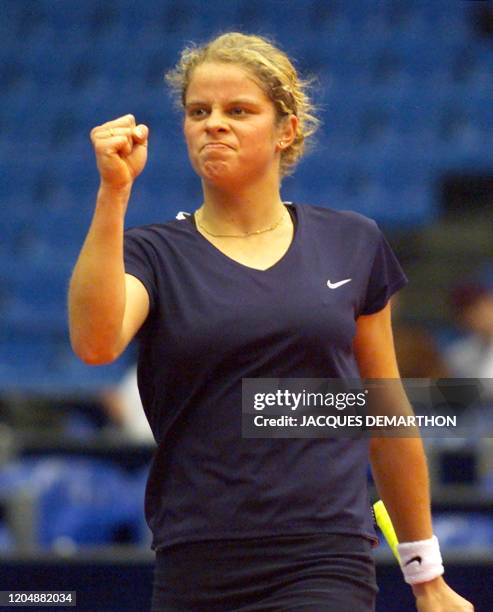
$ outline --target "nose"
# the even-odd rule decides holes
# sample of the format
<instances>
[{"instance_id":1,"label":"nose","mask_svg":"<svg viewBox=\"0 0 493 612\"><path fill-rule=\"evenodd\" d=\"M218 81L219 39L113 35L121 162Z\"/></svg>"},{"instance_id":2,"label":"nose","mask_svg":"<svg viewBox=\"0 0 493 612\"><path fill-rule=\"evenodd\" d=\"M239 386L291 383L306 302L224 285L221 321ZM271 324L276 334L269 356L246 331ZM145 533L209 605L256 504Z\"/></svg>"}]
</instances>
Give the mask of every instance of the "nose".
<instances>
[{"instance_id":1,"label":"nose","mask_svg":"<svg viewBox=\"0 0 493 612\"><path fill-rule=\"evenodd\" d=\"M228 130L228 126L226 120L226 118L220 109L212 109L209 114L207 118L205 126L207 131L210 133L220 133Z\"/></svg>"}]
</instances>

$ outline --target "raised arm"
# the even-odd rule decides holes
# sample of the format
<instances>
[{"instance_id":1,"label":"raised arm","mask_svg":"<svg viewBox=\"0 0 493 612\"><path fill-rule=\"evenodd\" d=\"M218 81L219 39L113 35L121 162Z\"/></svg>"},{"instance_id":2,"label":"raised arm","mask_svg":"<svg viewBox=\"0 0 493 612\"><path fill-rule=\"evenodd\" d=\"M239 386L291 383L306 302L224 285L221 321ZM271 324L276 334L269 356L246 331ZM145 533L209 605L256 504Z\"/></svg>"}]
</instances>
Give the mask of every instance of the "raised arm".
<instances>
[{"instance_id":1,"label":"raised arm","mask_svg":"<svg viewBox=\"0 0 493 612\"><path fill-rule=\"evenodd\" d=\"M422 443L420 437L373 437L370 443L370 458L373 476L379 493L384 502L396 531L399 543L429 540L433 536L432 527L429 482L427 465ZM361 376L370 379L400 379L393 341L390 303L385 308L375 314L358 317L354 348ZM412 585L418 612L468 612L473 610L473 606L449 587L439 575L435 579ZM400 406L395 406L395 413L409 413L410 406L403 387L397 384L388 385L392 392L392 402L399 402Z\"/></svg>"},{"instance_id":2,"label":"raised arm","mask_svg":"<svg viewBox=\"0 0 493 612\"><path fill-rule=\"evenodd\" d=\"M147 317L149 309L149 297L143 284L135 277L125 274L123 256L124 219L133 183L144 167L147 159L148 128L143 125L136 126L134 115L127 115L93 128L91 134L100 178L100 182L95 209L91 224L72 275L68 294L70 338L74 352L85 362L91 364L102 364L111 362L121 354Z\"/></svg>"}]
</instances>

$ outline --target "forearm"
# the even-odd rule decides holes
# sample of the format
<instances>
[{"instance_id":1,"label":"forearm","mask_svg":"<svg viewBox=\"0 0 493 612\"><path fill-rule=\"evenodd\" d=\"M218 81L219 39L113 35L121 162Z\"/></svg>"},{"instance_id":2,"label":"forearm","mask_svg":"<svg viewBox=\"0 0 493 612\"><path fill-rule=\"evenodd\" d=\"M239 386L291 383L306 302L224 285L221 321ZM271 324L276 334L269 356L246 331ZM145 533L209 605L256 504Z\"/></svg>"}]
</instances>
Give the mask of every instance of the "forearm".
<instances>
[{"instance_id":1,"label":"forearm","mask_svg":"<svg viewBox=\"0 0 493 612\"><path fill-rule=\"evenodd\" d=\"M394 526L399 542L405 542L429 539L432 535L429 480L426 459L422 443L420 438L389 437L371 439L370 456L373 477L380 496L384 502Z\"/></svg>"},{"instance_id":2,"label":"forearm","mask_svg":"<svg viewBox=\"0 0 493 612\"><path fill-rule=\"evenodd\" d=\"M101 186L99 190L94 214L91 225L72 275L69 290L69 319L71 343L74 350L79 357L88 363L103 363L112 360L115 356L122 325L125 308L125 274L123 258L123 239L124 217L130 193L130 188L118 191Z\"/></svg>"},{"instance_id":3,"label":"forearm","mask_svg":"<svg viewBox=\"0 0 493 612\"><path fill-rule=\"evenodd\" d=\"M375 438L371 439L370 456L373 474L380 495L386 506L400 542L412 542L431 539L432 532L428 469L420 437L397 437ZM403 415L412 415L412 409L398 380L399 376L392 336L389 305L373 315L358 317L355 340L355 352L362 377L372 380L388 381L373 388L372 398L376 401L369 406L372 414ZM473 611L471 604L457 594L439 576L413 586L417 608L421 612Z\"/></svg>"}]
</instances>

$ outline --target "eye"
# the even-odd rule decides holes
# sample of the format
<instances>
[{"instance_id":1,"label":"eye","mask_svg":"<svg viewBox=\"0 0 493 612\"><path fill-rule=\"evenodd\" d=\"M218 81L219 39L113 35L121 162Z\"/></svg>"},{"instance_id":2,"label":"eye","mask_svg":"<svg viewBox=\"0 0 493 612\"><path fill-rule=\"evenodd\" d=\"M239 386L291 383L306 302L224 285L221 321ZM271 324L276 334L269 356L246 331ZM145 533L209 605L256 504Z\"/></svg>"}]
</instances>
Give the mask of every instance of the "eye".
<instances>
[{"instance_id":1,"label":"eye","mask_svg":"<svg viewBox=\"0 0 493 612\"><path fill-rule=\"evenodd\" d=\"M188 110L188 115L193 118L197 118L199 119L204 117L207 115L207 111L205 108L201 107L196 107Z\"/></svg>"},{"instance_id":2,"label":"eye","mask_svg":"<svg viewBox=\"0 0 493 612\"><path fill-rule=\"evenodd\" d=\"M232 109L231 107L230 114L232 114L234 116L242 116L247 114L247 110L245 108L241 107L233 107Z\"/></svg>"}]
</instances>

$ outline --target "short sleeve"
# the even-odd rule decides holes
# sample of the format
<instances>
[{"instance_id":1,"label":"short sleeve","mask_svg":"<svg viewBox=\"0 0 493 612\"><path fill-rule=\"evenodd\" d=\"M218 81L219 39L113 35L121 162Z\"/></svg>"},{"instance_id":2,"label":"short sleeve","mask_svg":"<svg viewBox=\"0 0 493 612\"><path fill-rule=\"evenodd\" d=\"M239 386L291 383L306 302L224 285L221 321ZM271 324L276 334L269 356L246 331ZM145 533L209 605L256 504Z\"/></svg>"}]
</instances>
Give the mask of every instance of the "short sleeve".
<instances>
[{"instance_id":1,"label":"short sleeve","mask_svg":"<svg viewBox=\"0 0 493 612\"><path fill-rule=\"evenodd\" d=\"M370 270L366 294L362 309L360 314L368 315L375 313L384 308L391 296L408 283L408 280L401 267L393 251L381 231L378 229L379 234L376 248Z\"/></svg>"},{"instance_id":2,"label":"short sleeve","mask_svg":"<svg viewBox=\"0 0 493 612\"><path fill-rule=\"evenodd\" d=\"M125 272L134 276L142 282L148 292L150 304L150 311L154 309L156 303L157 289L155 270L153 263L153 249L151 244L147 239L144 233L138 228L133 228L126 231L124 235L124 260Z\"/></svg>"}]
</instances>

